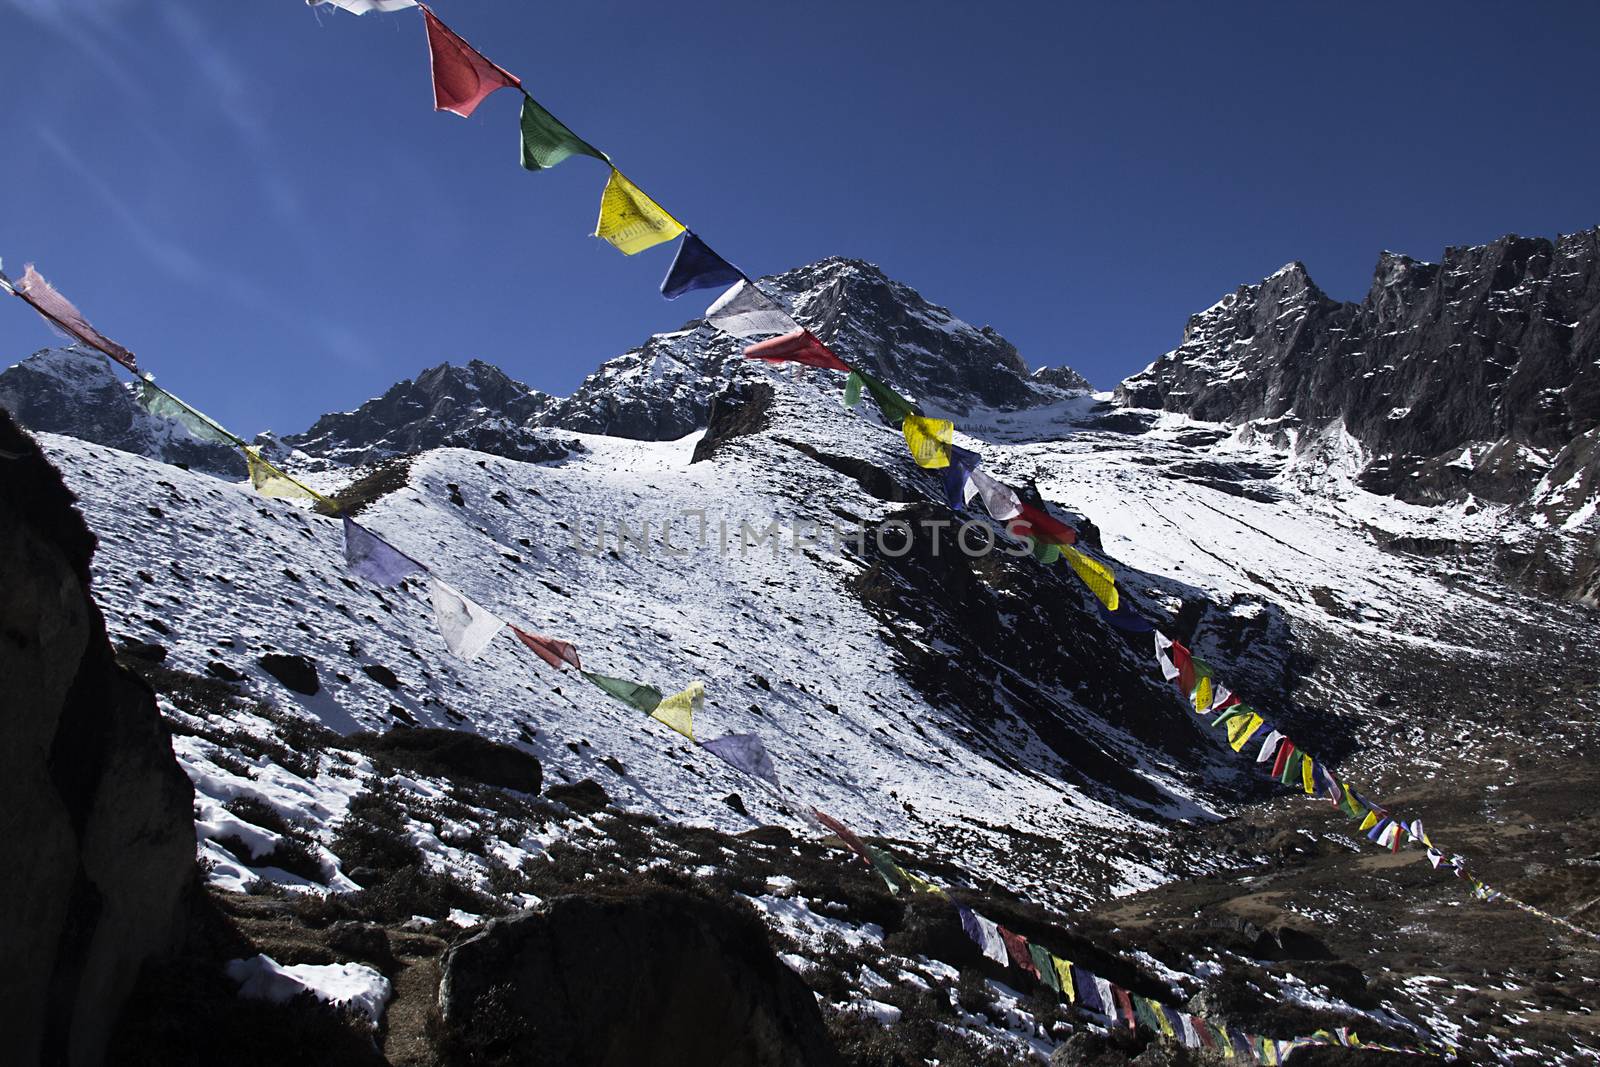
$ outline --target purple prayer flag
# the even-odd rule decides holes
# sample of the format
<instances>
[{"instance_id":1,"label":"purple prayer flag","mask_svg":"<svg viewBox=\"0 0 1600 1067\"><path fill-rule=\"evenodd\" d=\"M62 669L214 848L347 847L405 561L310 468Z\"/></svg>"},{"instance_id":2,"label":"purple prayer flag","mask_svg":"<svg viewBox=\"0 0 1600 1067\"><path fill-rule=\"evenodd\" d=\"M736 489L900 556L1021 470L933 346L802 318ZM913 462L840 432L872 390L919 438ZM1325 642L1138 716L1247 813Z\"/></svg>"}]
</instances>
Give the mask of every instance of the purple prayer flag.
<instances>
[{"instance_id":1,"label":"purple prayer flag","mask_svg":"<svg viewBox=\"0 0 1600 1067\"><path fill-rule=\"evenodd\" d=\"M768 782L775 788L780 788L774 765L759 736L754 734L732 734L704 742L701 746L739 771Z\"/></svg>"},{"instance_id":2,"label":"purple prayer flag","mask_svg":"<svg viewBox=\"0 0 1600 1067\"><path fill-rule=\"evenodd\" d=\"M378 585L389 586L397 585L408 576L425 573L425 568L346 516L344 522L346 563L352 572Z\"/></svg>"}]
</instances>

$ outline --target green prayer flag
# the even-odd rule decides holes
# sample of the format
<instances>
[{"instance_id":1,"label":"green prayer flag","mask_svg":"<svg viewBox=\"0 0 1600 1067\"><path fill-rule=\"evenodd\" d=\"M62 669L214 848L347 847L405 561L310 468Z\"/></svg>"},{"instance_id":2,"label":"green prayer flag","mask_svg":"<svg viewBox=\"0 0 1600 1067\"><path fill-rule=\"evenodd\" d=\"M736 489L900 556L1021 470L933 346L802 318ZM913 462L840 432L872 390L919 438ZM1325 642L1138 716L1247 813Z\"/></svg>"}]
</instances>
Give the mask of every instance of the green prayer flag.
<instances>
[{"instance_id":1,"label":"green prayer flag","mask_svg":"<svg viewBox=\"0 0 1600 1067\"><path fill-rule=\"evenodd\" d=\"M1054 960L1051 953L1039 945L1030 942L1029 947L1030 955L1039 974L1040 980L1057 993L1061 992L1060 978L1054 965Z\"/></svg>"},{"instance_id":2,"label":"green prayer flag","mask_svg":"<svg viewBox=\"0 0 1600 1067\"><path fill-rule=\"evenodd\" d=\"M884 880L893 893L898 893L911 884L906 874L893 859L880 849L870 845L864 845L871 865Z\"/></svg>"},{"instance_id":3,"label":"green prayer flag","mask_svg":"<svg viewBox=\"0 0 1600 1067\"><path fill-rule=\"evenodd\" d=\"M214 421L175 396L146 379L140 379L136 384L136 398L141 405L153 415L178 422L196 438L242 449L246 447L242 440L227 431Z\"/></svg>"},{"instance_id":4,"label":"green prayer flag","mask_svg":"<svg viewBox=\"0 0 1600 1067\"><path fill-rule=\"evenodd\" d=\"M521 112L521 161L524 168L534 171L551 167L574 155L581 154L605 161L607 157L575 134L531 97L525 94Z\"/></svg>"},{"instance_id":5,"label":"green prayer flag","mask_svg":"<svg viewBox=\"0 0 1600 1067\"><path fill-rule=\"evenodd\" d=\"M583 677L617 699L632 706L646 714L653 712L663 699L663 694L653 687L623 679L582 671Z\"/></svg>"},{"instance_id":6,"label":"green prayer flag","mask_svg":"<svg viewBox=\"0 0 1600 1067\"><path fill-rule=\"evenodd\" d=\"M860 378L862 383L874 399L887 422L897 426L902 424L907 416L916 415L912 404L886 384L864 372L855 369L853 373Z\"/></svg>"},{"instance_id":7,"label":"green prayer flag","mask_svg":"<svg viewBox=\"0 0 1600 1067\"><path fill-rule=\"evenodd\" d=\"M847 379L844 392L843 403L846 408L853 408L859 403L863 383L859 372L852 370Z\"/></svg>"},{"instance_id":8,"label":"green prayer flag","mask_svg":"<svg viewBox=\"0 0 1600 1067\"><path fill-rule=\"evenodd\" d=\"M1305 758L1304 753L1297 750L1287 760L1280 780L1281 784L1288 784L1301 773L1299 769L1300 764Z\"/></svg>"},{"instance_id":9,"label":"green prayer flag","mask_svg":"<svg viewBox=\"0 0 1600 1067\"><path fill-rule=\"evenodd\" d=\"M1035 539L1033 547L1033 554L1040 563L1050 565L1059 561L1062 554L1060 547L1056 544Z\"/></svg>"}]
</instances>

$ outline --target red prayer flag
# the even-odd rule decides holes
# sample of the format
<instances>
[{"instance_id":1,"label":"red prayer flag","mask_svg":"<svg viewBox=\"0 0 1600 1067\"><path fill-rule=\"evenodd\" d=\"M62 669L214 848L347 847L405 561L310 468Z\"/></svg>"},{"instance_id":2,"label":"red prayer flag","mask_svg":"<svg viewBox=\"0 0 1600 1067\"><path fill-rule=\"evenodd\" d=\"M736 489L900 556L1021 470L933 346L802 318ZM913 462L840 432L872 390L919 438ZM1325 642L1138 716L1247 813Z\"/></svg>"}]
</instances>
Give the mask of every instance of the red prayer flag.
<instances>
[{"instance_id":1,"label":"red prayer flag","mask_svg":"<svg viewBox=\"0 0 1600 1067\"><path fill-rule=\"evenodd\" d=\"M854 852L865 862L870 866L871 859L864 843L851 831L837 820L817 809L813 809L813 814L817 820L834 833Z\"/></svg>"},{"instance_id":2,"label":"red prayer flag","mask_svg":"<svg viewBox=\"0 0 1600 1067\"><path fill-rule=\"evenodd\" d=\"M48 283L37 271L33 264L26 264L22 279L12 287L12 292L30 305L48 321L73 338L103 353L133 372L139 373L133 353L96 331L74 305Z\"/></svg>"},{"instance_id":3,"label":"red prayer flag","mask_svg":"<svg viewBox=\"0 0 1600 1067\"><path fill-rule=\"evenodd\" d=\"M998 926L997 929L1014 964L1036 978L1041 977L1032 959L1027 940L1022 936L1010 931L1005 926Z\"/></svg>"},{"instance_id":4,"label":"red prayer flag","mask_svg":"<svg viewBox=\"0 0 1600 1067\"><path fill-rule=\"evenodd\" d=\"M1177 684L1182 692L1187 695L1193 692L1196 680L1192 658L1190 651L1179 642L1173 640L1169 653L1172 661L1178 672Z\"/></svg>"},{"instance_id":5,"label":"red prayer flag","mask_svg":"<svg viewBox=\"0 0 1600 1067\"><path fill-rule=\"evenodd\" d=\"M1134 1011L1128 992L1119 986L1112 986L1113 994L1120 1014L1129 1029L1137 1027L1137 1017Z\"/></svg>"},{"instance_id":6,"label":"red prayer flag","mask_svg":"<svg viewBox=\"0 0 1600 1067\"><path fill-rule=\"evenodd\" d=\"M507 87L520 88L520 79L491 62L438 19L426 5L421 5L425 20L434 88L435 110L449 111L468 118L480 103L495 90Z\"/></svg>"},{"instance_id":7,"label":"red prayer flag","mask_svg":"<svg viewBox=\"0 0 1600 1067\"><path fill-rule=\"evenodd\" d=\"M744 349L745 356L770 362L794 362L813 367L849 373L850 368L807 330L803 329L754 344Z\"/></svg>"},{"instance_id":8,"label":"red prayer flag","mask_svg":"<svg viewBox=\"0 0 1600 1067\"><path fill-rule=\"evenodd\" d=\"M1021 515L1013 521L1009 528L1019 537L1033 536L1038 541L1060 545L1076 544L1077 535L1075 530L1051 516L1044 511L1025 502L1021 502Z\"/></svg>"},{"instance_id":9,"label":"red prayer flag","mask_svg":"<svg viewBox=\"0 0 1600 1067\"><path fill-rule=\"evenodd\" d=\"M509 626L514 634L522 643L553 668L560 669L564 662L581 671L582 667L577 650L571 643L542 635L530 633L514 625Z\"/></svg>"},{"instance_id":10,"label":"red prayer flag","mask_svg":"<svg viewBox=\"0 0 1600 1067\"><path fill-rule=\"evenodd\" d=\"M1291 756L1295 750L1294 744L1285 738L1283 743L1279 749L1273 766L1272 777L1281 777Z\"/></svg>"}]
</instances>

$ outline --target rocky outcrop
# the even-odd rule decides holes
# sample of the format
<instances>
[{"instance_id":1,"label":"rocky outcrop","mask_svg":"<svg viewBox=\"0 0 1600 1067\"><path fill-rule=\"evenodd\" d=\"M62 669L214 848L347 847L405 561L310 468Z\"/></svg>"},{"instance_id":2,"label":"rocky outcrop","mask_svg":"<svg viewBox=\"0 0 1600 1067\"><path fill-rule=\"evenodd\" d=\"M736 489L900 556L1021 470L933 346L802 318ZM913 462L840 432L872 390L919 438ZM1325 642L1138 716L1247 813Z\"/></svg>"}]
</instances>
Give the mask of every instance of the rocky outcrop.
<instances>
[{"instance_id":1,"label":"rocky outcrop","mask_svg":"<svg viewBox=\"0 0 1600 1067\"><path fill-rule=\"evenodd\" d=\"M1420 504L1477 499L1542 515L1535 525L1576 528L1600 498L1593 473L1600 418L1600 228L1550 240L1508 236L1484 246L1449 248L1438 265L1387 252L1380 257L1369 294L1360 304L1333 301L1313 283L1302 264L1292 263L1258 284L1244 286L1188 321L1181 345L1118 386L1116 399L1123 405L1183 412L1200 419L1244 425L1327 466L1342 466L1357 475L1363 488ZM1539 552L1580 559L1560 568L1569 580L1586 564L1592 578L1592 552L1551 544Z\"/></svg>"},{"instance_id":2,"label":"rocky outcrop","mask_svg":"<svg viewBox=\"0 0 1600 1067\"><path fill-rule=\"evenodd\" d=\"M651 890L628 896L573 895L553 899L544 908L493 922L449 949L438 999L446 1033L446 1064L588 1067L816 1067L838 1063L811 991L772 953L763 924L752 914L677 891Z\"/></svg>"},{"instance_id":3,"label":"rocky outcrop","mask_svg":"<svg viewBox=\"0 0 1600 1067\"><path fill-rule=\"evenodd\" d=\"M245 461L233 448L211 441L198 440L173 421L150 414L134 398L128 387L119 381L109 361L102 355L73 348L45 349L0 373L0 404L29 430L67 435L233 480L246 477Z\"/></svg>"},{"instance_id":4,"label":"rocky outcrop","mask_svg":"<svg viewBox=\"0 0 1600 1067\"><path fill-rule=\"evenodd\" d=\"M353 411L324 415L303 433L280 439L284 448L345 465L366 465L438 447L462 447L524 461L555 460L567 454L569 445L531 427L539 415L551 405L552 397L513 379L494 365L475 359L458 368L447 363L424 370L415 380L405 379Z\"/></svg>"},{"instance_id":5,"label":"rocky outcrop","mask_svg":"<svg viewBox=\"0 0 1600 1067\"><path fill-rule=\"evenodd\" d=\"M0 867L0 1031L4 1034L8 1062L89 1065L101 1062L111 1028L143 962L173 946L181 933L180 900L195 871L192 788L179 768L149 689L116 665L100 612L90 597L90 558L96 544L57 474L10 418L0 411L0 645L0 675L5 711L0 718L0 828L13 860Z\"/></svg>"}]
</instances>

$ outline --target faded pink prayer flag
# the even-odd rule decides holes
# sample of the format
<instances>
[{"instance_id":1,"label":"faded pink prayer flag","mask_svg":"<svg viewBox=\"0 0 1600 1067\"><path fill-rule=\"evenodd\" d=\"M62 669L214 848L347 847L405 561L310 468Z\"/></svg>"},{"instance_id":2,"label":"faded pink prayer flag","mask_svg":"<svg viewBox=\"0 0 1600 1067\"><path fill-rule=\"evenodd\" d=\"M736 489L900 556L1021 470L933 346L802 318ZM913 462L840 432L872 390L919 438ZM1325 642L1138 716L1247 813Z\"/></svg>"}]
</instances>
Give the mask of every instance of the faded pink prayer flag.
<instances>
[{"instance_id":1,"label":"faded pink prayer flag","mask_svg":"<svg viewBox=\"0 0 1600 1067\"><path fill-rule=\"evenodd\" d=\"M560 669L564 663L582 671L582 666L576 648L569 642L525 631L513 624L511 628L514 634L522 643L553 668Z\"/></svg>"},{"instance_id":2,"label":"faded pink prayer flag","mask_svg":"<svg viewBox=\"0 0 1600 1067\"><path fill-rule=\"evenodd\" d=\"M76 307L56 290L40 275L32 264L27 264L21 281L14 285L13 292L29 304L50 322L72 337L112 358L132 372L139 373L133 353L102 335L90 325Z\"/></svg>"},{"instance_id":3,"label":"faded pink prayer flag","mask_svg":"<svg viewBox=\"0 0 1600 1067\"><path fill-rule=\"evenodd\" d=\"M467 118L488 95L501 88L510 87L520 88L520 79L494 64L438 19L424 3L422 10L424 15L432 69L436 110L450 111Z\"/></svg>"},{"instance_id":4,"label":"faded pink prayer flag","mask_svg":"<svg viewBox=\"0 0 1600 1067\"><path fill-rule=\"evenodd\" d=\"M801 329L787 334L754 344L744 349L745 357L772 362L794 362L813 367L849 373L850 368L807 330Z\"/></svg>"}]
</instances>

